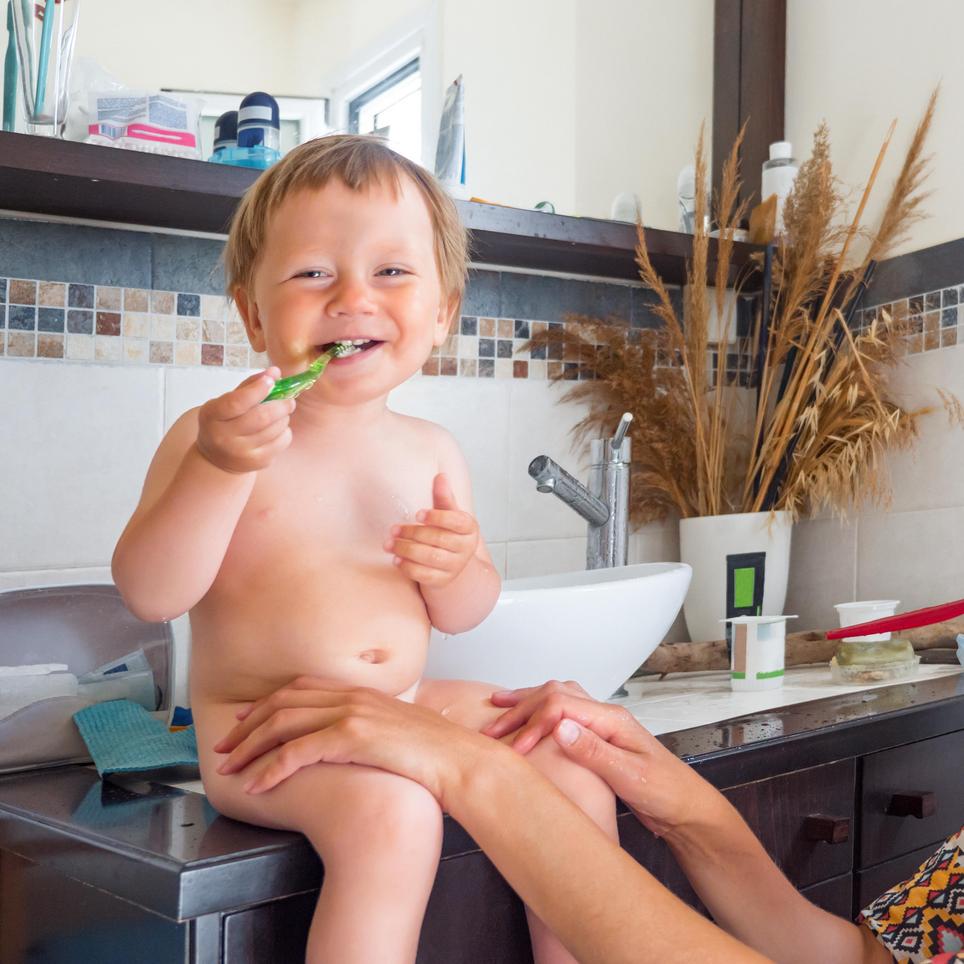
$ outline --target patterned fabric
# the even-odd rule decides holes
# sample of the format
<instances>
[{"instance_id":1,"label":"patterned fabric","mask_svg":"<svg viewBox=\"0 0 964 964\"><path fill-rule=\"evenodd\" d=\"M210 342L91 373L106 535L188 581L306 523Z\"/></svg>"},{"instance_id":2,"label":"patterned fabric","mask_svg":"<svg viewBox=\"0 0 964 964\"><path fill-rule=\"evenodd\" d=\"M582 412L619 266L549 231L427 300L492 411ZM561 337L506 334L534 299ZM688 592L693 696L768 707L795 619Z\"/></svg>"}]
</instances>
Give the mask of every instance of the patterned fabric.
<instances>
[{"instance_id":1,"label":"patterned fabric","mask_svg":"<svg viewBox=\"0 0 964 964\"><path fill-rule=\"evenodd\" d=\"M964 962L964 826L960 831L948 838L933 856L927 859L912 877L893 887L871 903L859 916L858 922L866 925L900 964Z\"/></svg>"}]
</instances>

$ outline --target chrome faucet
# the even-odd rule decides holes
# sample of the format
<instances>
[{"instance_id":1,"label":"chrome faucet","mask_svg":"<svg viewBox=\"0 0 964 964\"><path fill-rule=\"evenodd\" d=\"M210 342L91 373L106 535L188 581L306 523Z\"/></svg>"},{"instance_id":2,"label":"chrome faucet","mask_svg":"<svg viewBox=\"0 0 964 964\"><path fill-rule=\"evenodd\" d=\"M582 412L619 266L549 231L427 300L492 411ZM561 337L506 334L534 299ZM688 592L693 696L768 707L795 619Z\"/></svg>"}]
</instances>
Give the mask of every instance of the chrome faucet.
<instances>
[{"instance_id":1,"label":"chrome faucet","mask_svg":"<svg viewBox=\"0 0 964 964\"><path fill-rule=\"evenodd\" d=\"M538 456L529 464L528 473L536 481L538 491L553 493L588 522L587 569L594 569L627 565L631 439L626 437L633 416L627 411L621 418L614 437L592 440L590 444L591 463L588 489L545 454Z\"/></svg>"}]
</instances>

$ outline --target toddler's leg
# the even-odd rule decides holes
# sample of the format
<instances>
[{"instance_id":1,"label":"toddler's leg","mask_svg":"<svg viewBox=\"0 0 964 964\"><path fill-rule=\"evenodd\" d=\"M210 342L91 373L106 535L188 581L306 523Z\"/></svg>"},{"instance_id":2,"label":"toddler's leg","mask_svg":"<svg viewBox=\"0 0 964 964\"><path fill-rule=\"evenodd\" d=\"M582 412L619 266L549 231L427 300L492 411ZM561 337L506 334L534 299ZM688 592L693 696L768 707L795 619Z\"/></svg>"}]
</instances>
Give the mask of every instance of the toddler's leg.
<instances>
[{"instance_id":1,"label":"toddler's leg","mask_svg":"<svg viewBox=\"0 0 964 964\"><path fill-rule=\"evenodd\" d=\"M608 786L596 775L568 759L550 736L528 753L528 760L589 816L614 840L618 840L614 795ZM503 713L504 709L492 706L489 695L500 687L473 682L425 680L417 693L416 702L434 708L456 723L477 730ZM537 916L526 906L535 964L570 964L576 962ZM511 742L511 735L503 741Z\"/></svg>"},{"instance_id":2,"label":"toddler's leg","mask_svg":"<svg viewBox=\"0 0 964 964\"><path fill-rule=\"evenodd\" d=\"M382 771L360 766L319 764L303 769L266 794L248 795L242 788L248 774L221 776L215 770L222 757L208 749L231 728L234 719L232 706L194 708L204 785L213 806L224 815L260 825L303 832L318 852L324 865L324 881L311 927L306 960L311 964L372 964L410 964L415 960L422 919L438 867L442 828L441 811L432 795L418 784Z\"/></svg>"}]
</instances>

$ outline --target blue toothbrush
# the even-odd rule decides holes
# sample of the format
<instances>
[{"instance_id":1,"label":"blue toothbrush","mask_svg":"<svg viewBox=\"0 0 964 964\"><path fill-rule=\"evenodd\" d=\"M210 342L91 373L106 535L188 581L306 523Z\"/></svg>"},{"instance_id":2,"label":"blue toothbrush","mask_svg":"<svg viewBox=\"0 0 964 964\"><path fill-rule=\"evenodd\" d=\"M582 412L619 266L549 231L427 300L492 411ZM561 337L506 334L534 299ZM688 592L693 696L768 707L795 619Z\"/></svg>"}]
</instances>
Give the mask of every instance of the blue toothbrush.
<instances>
[{"instance_id":1,"label":"blue toothbrush","mask_svg":"<svg viewBox=\"0 0 964 964\"><path fill-rule=\"evenodd\" d=\"M9 0L7 8L7 23L8 39L4 67L2 126L4 131L14 131L16 116L17 78L18 59L13 20L13 4L17 0Z\"/></svg>"},{"instance_id":2,"label":"blue toothbrush","mask_svg":"<svg viewBox=\"0 0 964 964\"><path fill-rule=\"evenodd\" d=\"M39 118L43 112L45 104L46 85L50 50L52 40L53 24L56 15L55 6L55 0L46 0L44 7L43 23L38 61L37 83L35 101L35 115Z\"/></svg>"}]
</instances>

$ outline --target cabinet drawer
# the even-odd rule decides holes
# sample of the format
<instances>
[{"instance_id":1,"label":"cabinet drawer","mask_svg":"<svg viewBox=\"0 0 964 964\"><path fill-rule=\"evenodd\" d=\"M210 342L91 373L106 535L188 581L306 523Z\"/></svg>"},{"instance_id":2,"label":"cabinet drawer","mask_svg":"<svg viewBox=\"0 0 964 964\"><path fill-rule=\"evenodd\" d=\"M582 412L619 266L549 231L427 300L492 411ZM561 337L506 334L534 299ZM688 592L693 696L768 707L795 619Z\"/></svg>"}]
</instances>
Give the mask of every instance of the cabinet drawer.
<instances>
[{"instance_id":1,"label":"cabinet drawer","mask_svg":"<svg viewBox=\"0 0 964 964\"><path fill-rule=\"evenodd\" d=\"M855 760L846 760L727 789L724 794L740 812L769 853L795 886L799 888L850 872L852 867L854 826Z\"/></svg>"},{"instance_id":2,"label":"cabinet drawer","mask_svg":"<svg viewBox=\"0 0 964 964\"><path fill-rule=\"evenodd\" d=\"M859 866L865 868L939 842L964 824L964 730L865 756L862 760L861 824Z\"/></svg>"},{"instance_id":3,"label":"cabinet drawer","mask_svg":"<svg viewBox=\"0 0 964 964\"><path fill-rule=\"evenodd\" d=\"M856 892L857 905L855 909L857 913L882 894L913 875L924 861L933 855L939 844L934 844L916 850L858 873Z\"/></svg>"}]
</instances>

